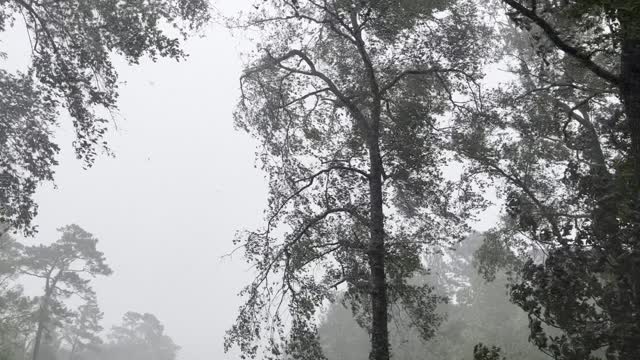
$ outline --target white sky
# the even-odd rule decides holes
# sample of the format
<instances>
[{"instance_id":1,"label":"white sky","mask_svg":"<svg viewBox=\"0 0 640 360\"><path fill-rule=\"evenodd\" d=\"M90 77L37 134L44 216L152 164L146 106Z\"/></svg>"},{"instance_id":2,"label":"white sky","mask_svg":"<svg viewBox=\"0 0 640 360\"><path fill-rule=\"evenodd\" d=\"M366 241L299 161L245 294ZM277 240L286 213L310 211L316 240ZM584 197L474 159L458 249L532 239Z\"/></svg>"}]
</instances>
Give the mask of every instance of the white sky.
<instances>
[{"instance_id":1,"label":"white sky","mask_svg":"<svg viewBox=\"0 0 640 360\"><path fill-rule=\"evenodd\" d=\"M117 128L108 137L116 158L101 157L92 169L85 172L70 147L73 133L69 123L65 122L57 136L63 148L56 176L57 189L49 184L38 191L37 198L40 208L36 223L39 227L39 236L26 242L51 242L59 238L55 228L74 222L100 239L99 249L104 252L114 272L112 276L94 281L100 305L105 314L105 329L115 325L126 311L151 312L165 325L165 331L182 347L179 360L233 359L237 356L223 354L222 343L224 332L232 323L240 301L235 295L249 280L248 266L239 254L231 259L221 257L232 249L232 239L235 231L259 226L266 201L266 186L263 174L254 167L255 143L244 133L233 129L232 112L238 98L238 79L240 75L239 41L220 25L212 24L205 37L192 39L184 45L190 56L186 62L177 63L173 61L145 62L135 67L119 66L121 82ZM24 32L13 31L4 35L2 46L10 57L1 66L11 69L27 63L28 41ZM215 5L226 14L249 1L218 0Z\"/></svg>"}]
</instances>

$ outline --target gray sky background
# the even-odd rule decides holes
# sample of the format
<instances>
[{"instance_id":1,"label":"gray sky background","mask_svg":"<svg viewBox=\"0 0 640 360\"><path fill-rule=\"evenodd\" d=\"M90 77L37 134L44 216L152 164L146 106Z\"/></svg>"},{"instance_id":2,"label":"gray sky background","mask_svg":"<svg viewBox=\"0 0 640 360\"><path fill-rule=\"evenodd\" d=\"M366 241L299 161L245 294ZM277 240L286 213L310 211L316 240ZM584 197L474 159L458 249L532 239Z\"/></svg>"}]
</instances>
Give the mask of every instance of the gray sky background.
<instances>
[{"instance_id":1,"label":"gray sky background","mask_svg":"<svg viewBox=\"0 0 640 360\"><path fill-rule=\"evenodd\" d=\"M162 60L156 63L145 61L134 67L118 66L121 78L119 113L115 117L117 126L108 137L116 158L100 157L91 170L85 171L75 157L70 145L74 135L67 120L56 135L63 147L56 177L56 188L49 184L38 191L37 200L40 206L38 219L39 235L26 243L51 242L59 238L55 228L74 222L100 239L99 249L104 252L114 272L112 276L94 281L100 305L105 314L105 329L115 325L126 311L151 312L165 325L165 330L182 348L179 358L183 360L233 359L237 356L223 354L222 337L234 319L240 300L235 295L249 279L248 267L239 254L230 259L221 257L233 248L231 241L235 231L259 226L266 201L265 177L254 165L255 142L244 133L233 129L232 112L239 95L238 84L241 68L239 53L241 40L232 37L222 25L212 24L203 38L193 38L184 45L190 57L185 62ZM3 37L3 46L9 56L2 66L17 68L26 63L28 40L24 32L14 31ZM229 14L247 5L248 1L217 0L215 6L224 13Z\"/></svg>"}]
</instances>

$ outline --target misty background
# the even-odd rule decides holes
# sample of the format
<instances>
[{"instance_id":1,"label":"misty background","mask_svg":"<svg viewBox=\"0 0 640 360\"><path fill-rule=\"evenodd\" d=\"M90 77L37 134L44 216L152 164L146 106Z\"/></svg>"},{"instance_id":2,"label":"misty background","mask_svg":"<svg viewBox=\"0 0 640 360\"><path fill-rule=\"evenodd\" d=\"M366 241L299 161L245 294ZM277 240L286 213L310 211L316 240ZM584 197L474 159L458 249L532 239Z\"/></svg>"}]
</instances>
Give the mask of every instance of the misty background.
<instances>
[{"instance_id":1,"label":"misty background","mask_svg":"<svg viewBox=\"0 0 640 360\"><path fill-rule=\"evenodd\" d=\"M108 277L98 277L93 282L104 316L103 327L107 329L119 322L124 312L133 311L154 313L165 326L165 332L181 347L178 358L184 360L239 358L234 351L224 355L222 344L224 333L232 324L241 301L237 293L252 275L240 252L227 257L234 247L231 241L237 230L257 228L261 223L267 196L265 174L255 167L256 142L247 134L234 128L232 114L239 98L238 84L243 64L240 54L251 41L230 32L223 24L220 15L231 15L248 6L248 1L220 0L214 4L214 19L200 34L185 41L183 47L189 56L185 61L143 59L138 66L128 66L116 56L115 61L120 77L118 112L112 115L112 131L105 136L115 156L100 156L92 168L85 170L70 146L75 136L68 117L65 113L54 138L61 148L54 184L47 184L39 189L36 198L40 211L34 223L38 229L36 237L23 239L26 245L54 242L58 237L57 227L68 224L78 224L96 236L114 274ZM8 70L19 69L28 63L29 42L20 24L1 35L8 57L3 63ZM495 222L497 214L494 206L476 224L476 230L485 230ZM490 78L500 77L497 69Z\"/></svg>"},{"instance_id":2,"label":"misty background","mask_svg":"<svg viewBox=\"0 0 640 360\"><path fill-rule=\"evenodd\" d=\"M55 184L47 184L37 191L39 214L35 221L39 232L36 237L26 239L25 244L54 242L59 237L58 226L74 223L86 228L100 240L99 244L114 272L112 276L95 278L94 285L105 318L103 326L107 329L116 324L127 311L149 312L155 314L165 326L165 330L181 347L179 358L185 360L235 358L222 352L222 338L235 317L235 311L240 302L236 294L251 275L240 255L222 258L233 249L231 241L236 230L259 226L266 198L264 174L254 166L255 143L247 134L233 129L232 113L238 98L238 80L241 72L240 43L221 23L214 21L198 36L185 41L184 47L189 56L186 62L160 58L156 63L144 58L139 66L127 66L121 59L116 62L121 81L118 113L113 114L112 131L106 136L116 157L101 156L91 169L84 170L71 147L74 134L68 115L64 115L55 138L61 146ZM19 25L3 35L2 42L8 55L7 69L28 65L29 42ZM243 1L217 1L215 7L221 12L232 13L245 5Z\"/></svg>"}]
</instances>

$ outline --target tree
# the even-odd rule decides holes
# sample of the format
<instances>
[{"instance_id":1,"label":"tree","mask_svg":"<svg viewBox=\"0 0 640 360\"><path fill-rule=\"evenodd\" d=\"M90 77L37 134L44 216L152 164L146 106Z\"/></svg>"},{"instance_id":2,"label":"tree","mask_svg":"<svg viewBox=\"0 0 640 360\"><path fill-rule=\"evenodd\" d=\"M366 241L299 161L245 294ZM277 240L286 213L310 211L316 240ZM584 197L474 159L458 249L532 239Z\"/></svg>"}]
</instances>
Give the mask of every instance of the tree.
<instances>
[{"instance_id":1,"label":"tree","mask_svg":"<svg viewBox=\"0 0 640 360\"><path fill-rule=\"evenodd\" d=\"M422 337L431 337L439 319L433 312L438 298L428 285L414 286L406 282L412 275L424 271L419 257L424 247L447 238L459 238L465 230L464 223L477 199L468 187L445 180L441 169L447 158L442 148L444 135L439 118L457 104L454 94L464 92L480 77L480 59L487 51L489 31L480 25L472 2L356 1L273 1L256 5L257 10L248 21L248 26L259 28L263 36L256 55L242 77L242 97L235 122L262 142L260 160L269 177L269 205L264 229L238 237L248 261L256 268L257 278L240 293L248 299L240 309L237 321L227 334L225 347L237 345L245 356L255 357L259 351L266 350L265 357L291 356L308 359L323 358L316 336L315 314L324 301L333 299L333 289L346 286L345 298L371 333L371 360L389 360L388 331L388 302L401 302L414 319ZM291 322L286 335L282 307L287 306Z\"/></svg>"},{"instance_id":2,"label":"tree","mask_svg":"<svg viewBox=\"0 0 640 360\"><path fill-rule=\"evenodd\" d=\"M34 329L34 313L37 308L37 301L24 295L22 287L18 286L10 288L1 288L0 293L0 359L5 360L10 360L22 358L26 356L30 339Z\"/></svg>"},{"instance_id":3,"label":"tree","mask_svg":"<svg viewBox=\"0 0 640 360\"><path fill-rule=\"evenodd\" d=\"M0 359L5 360L9 360L23 357L27 350L27 343L30 335L33 331L34 327L33 314L37 304L35 300L24 295L22 286L15 283L15 279L19 276L18 267L18 260L21 248L20 244L7 234L5 234L0 237Z\"/></svg>"},{"instance_id":4,"label":"tree","mask_svg":"<svg viewBox=\"0 0 640 360\"><path fill-rule=\"evenodd\" d=\"M103 319L103 314L100 310L97 303L94 299L90 299L87 303L79 307L78 311L74 315L69 324L63 328L63 337L66 342L70 346L68 360L74 360L76 353L81 352L87 349L95 348L103 343L99 335L103 329L99 322Z\"/></svg>"},{"instance_id":5,"label":"tree","mask_svg":"<svg viewBox=\"0 0 640 360\"><path fill-rule=\"evenodd\" d=\"M500 348L493 346L490 348L480 343L475 346L473 352L474 356L474 360L506 360L506 358L502 356Z\"/></svg>"},{"instance_id":6,"label":"tree","mask_svg":"<svg viewBox=\"0 0 640 360\"><path fill-rule=\"evenodd\" d=\"M114 359L133 358L143 360L175 360L179 348L168 335L164 334L164 327L154 315L147 313L142 314L134 312L127 312L123 317L122 325L114 327L110 335L111 341L106 348L107 358Z\"/></svg>"},{"instance_id":7,"label":"tree","mask_svg":"<svg viewBox=\"0 0 640 360\"><path fill-rule=\"evenodd\" d=\"M66 318L72 315L62 301L74 295L89 301L95 300L95 294L90 285L90 278L100 275L107 276L113 272L106 263L103 253L97 250L96 246L98 241L94 236L76 225L69 225L58 229L62 234L59 240L50 245L42 245L25 247L20 264L21 273L44 280L44 293L40 298L37 320L37 328L33 348L33 359L37 360L40 346L44 332L52 332L58 325L60 318Z\"/></svg>"},{"instance_id":8,"label":"tree","mask_svg":"<svg viewBox=\"0 0 640 360\"><path fill-rule=\"evenodd\" d=\"M121 1L113 0L35 1L14 0L0 2L0 31L13 26L17 19L24 21L32 49L31 63L27 73L10 74L0 69L0 88L3 94L0 107L0 221L28 234L33 234L34 229L31 222L38 209L32 197L39 182L52 180L58 147L51 135L57 123L57 108L64 107L71 116L76 134L74 145L77 156L87 167L92 165L99 150L107 147L103 140L108 121L102 114L116 109L117 87L117 74L110 59L111 54L121 55L131 64L136 64L142 57L182 59L185 55L180 48L179 39L204 24L208 18L208 6L206 0ZM179 33L171 35L162 29L173 28Z\"/></svg>"},{"instance_id":9,"label":"tree","mask_svg":"<svg viewBox=\"0 0 640 360\"><path fill-rule=\"evenodd\" d=\"M511 10L510 16L518 24L527 29L535 28L544 34L551 46L573 60L576 66L581 66L595 76L615 88L624 106L627 124L625 132L630 141L629 152L636 178L640 175L640 26L638 22L640 15L640 8L634 0L613 1L609 0L568 1L561 2L526 0L502 0Z\"/></svg>"},{"instance_id":10,"label":"tree","mask_svg":"<svg viewBox=\"0 0 640 360\"><path fill-rule=\"evenodd\" d=\"M471 160L468 174L482 174L498 186L508 216L486 235L485 245L481 249L481 269L490 278L496 269L508 267L515 273L510 289L512 300L529 314L530 340L544 352L557 359L626 359L640 356L639 298L640 264L638 184L634 166L632 119L619 86L607 79L608 67L613 69L620 59L619 36L628 36L617 30L617 21L605 18L597 8L583 7L577 2L528 4L524 9L520 3L504 0L518 11L510 15L517 25L529 31L515 34L508 40L512 49L509 62L516 79L505 88L491 92L476 116L457 119L455 142L460 154ZM601 27L611 25L610 31Z\"/></svg>"}]
</instances>

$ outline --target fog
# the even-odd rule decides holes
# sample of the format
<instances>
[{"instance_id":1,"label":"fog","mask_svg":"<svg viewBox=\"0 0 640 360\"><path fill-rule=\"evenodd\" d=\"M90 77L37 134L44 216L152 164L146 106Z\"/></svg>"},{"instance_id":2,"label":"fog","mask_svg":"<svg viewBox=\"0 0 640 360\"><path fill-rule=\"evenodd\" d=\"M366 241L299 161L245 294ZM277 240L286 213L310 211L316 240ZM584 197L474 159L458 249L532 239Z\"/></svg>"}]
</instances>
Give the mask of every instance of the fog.
<instances>
[{"instance_id":1,"label":"fog","mask_svg":"<svg viewBox=\"0 0 640 360\"><path fill-rule=\"evenodd\" d=\"M634 176L640 174L640 135L631 124L640 119L629 104L640 103L640 86L624 85L617 64L632 77L640 70L622 57L614 35L627 42L630 34L614 27L582 33L602 13L622 24L640 16L625 9L576 8L551 2L541 11L533 1L499 0L484 4L469 0L417 5L414 1L342 2L285 1L215 0L210 7L211 18L179 45L188 56L177 62L161 41L146 44L157 59L135 55L131 65L125 60L126 46L114 40L109 58L118 74L117 110L103 111L109 121L105 138L111 151L101 151L89 169L73 147L77 137L71 113L62 109L52 137L60 147L53 181L40 181L33 197L38 207L34 236L25 236L25 224L9 217L17 245L0 236L0 360L51 360L74 359L75 344L55 332L69 324L47 318L47 312L79 319L47 303L50 279L34 273L28 260L39 244L54 245L63 226L76 224L93 235L113 274L89 278L103 317L99 341L78 351L81 360L103 351L108 360L141 356L135 338L142 328L120 328L125 340L113 341L125 314L163 324L156 348L179 346L176 360L239 359L244 355L281 360L326 358L330 360L506 359L576 358L635 359L640 332L638 287L638 188ZM6 74L27 70L39 40L32 37L40 21L31 7L45 4L14 2L5 9L26 9L0 32L0 86L8 82ZM23 329L6 319L24 298L30 325ZM256 15L254 28L230 27L229 19L247 13ZM0 111L0 130L13 128L9 100ZM42 328L53 351L37 355ZM9 129L0 138L1 149L12 155ZM178 6L161 10L178 18L191 16ZM248 285L257 300L254 304L237 294ZM1 175L11 174L12 163L0 156ZM240 246L232 241L240 231L262 229L242 238ZM88 298L70 296L71 312ZM2 188L2 219L11 205ZM240 114L240 122L248 131L234 127L234 113ZM159 29L175 35L175 29L163 23ZM119 32L137 24L135 15ZM5 353L10 338L19 344ZM46 64L44 72L54 73L56 65ZM224 352L225 335L233 348ZM271 25L273 17L287 25ZM14 288L21 294L11 301Z\"/></svg>"},{"instance_id":2,"label":"fog","mask_svg":"<svg viewBox=\"0 0 640 360\"><path fill-rule=\"evenodd\" d=\"M118 112L113 114L112 130L107 137L115 157L101 156L92 168L85 170L72 149L73 131L67 115L55 135L62 148L56 173L55 185L47 184L37 191L39 214L35 221L39 231L35 238L27 239L25 243L52 242L59 238L58 228L67 224L78 224L95 235L115 274L94 281L100 307L105 312L104 327L108 329L119 322L125 311L151 312L162 321L168 334L181 346L179 358L184 360L237 358L222 352L223 333L231 325L240 302L236 294L249 278L248 266L240 256L223 257L233 249L232 240L236 231L260 225L266 194L264 174L255 167L255 142L246 134L234 129L232 115L239 96L238 85L241 72L240 41L219 22L209 25L201 36L184 42L189 58L181 62L165 59L154 62L145 59L140 65L131 67L119 60L117 67L121 80ZM242 5L240 1L216 2L217 9L232 15ZM24 35L17 31L6 41L24 54ZM7 59L20 62L14 50Z\"/></svg>"},{"instance_id":3,"label":"fog","mask_svg":"<svg viewBox=\"0 0 640 360\"><path fill-rule=\"evenodd\" d=\"M240 358L236 351L224 354L222 344L224 333L232 324L242 300L236 294L251 280L252 274L240 251L231 255L234 248L232 241L237 231L258 228L262 223L267 194L265 173L256 167L256 140L233 126L233 113L240 97L239 82L243 66L242 56L253 44L244 33L225 27L225 18L251 8L248 1L226 0L214 2L213 21L195 36L183 43L188 59L178 62L170 59L142 60L139 65L129 66L120 56L113 57L120 78L118 110L108 115L111 122L107 140L112 153L103 153L89 170L77 159L72 147L74 133L69 115L64 112L54 136L61 148L54 182L45 184L37 190L38 215L34 222L39 232L34 238L22 238L26 244L51 243L59 237L58 227L69 224L78 224L96 236L114 274L93 280L101 309L105 314L103 325L106 330L117 324L127 311L149 312L161 319L166 331L181 348L178 357L182 360ZM6 69L25 71L28 62L29 46L26 30L19 25L3 35L2 43L7 47ZM474 226L477 230L486 230L497 217L497 208L493 207L481 215ZM37 296L41 284L27 280L27 291ZM501 75L495 71L492 80ZM455 166L450 172L457 173Z\"/></svg>"},{"instance_id":4,"label":"fog","mask_svg":"<svg viewBox=\"0 0 640 360\"><path fill-rule=\"evenodd\" d=\"M253 44L244 33L225 27L225 19L251 7L248 0L215 1L213 22L195 36L185 41L184 48L189 57L185 61L143 59L139 65L129 66L119 57L115 57L116 68L120 76L118 111L109 114L111 122L107 140L112 153L103 153L89 170L76 156L71 145L74 135L68 114L64 113L54 137L61 146L55 181L40 187L37 192L38 215L34 222L39 232L34 238L24 238L25 244L50 243L60 237L57 229L66 224L78 224L96 236L114 274L93 280L101 309L105 314L103 325L106 330L117 324L127 311L148 312L157 316L165 326L165 330L181 348L177 357L182 360L211 359L239 359L237 352L223 353L222 339L236 316L236 310L243 300L236 295L252 277L250 268L232 243L236 231L258 228L262 223L267 194L265 173L256 167L256 141L233 126L233 113L240 97L239 82L243 66L242 56ZM3 42L9 49L5 64L10 69L26 71L29 53L25 29L19 26L3 36ZM497 208L493 207L481 215L475 225L476 230L486 230L497 217ZM37 295L41 284L27 280L29 292ZM455 166L450 172L457 173Z\"/></svg>"}]
</instances>

